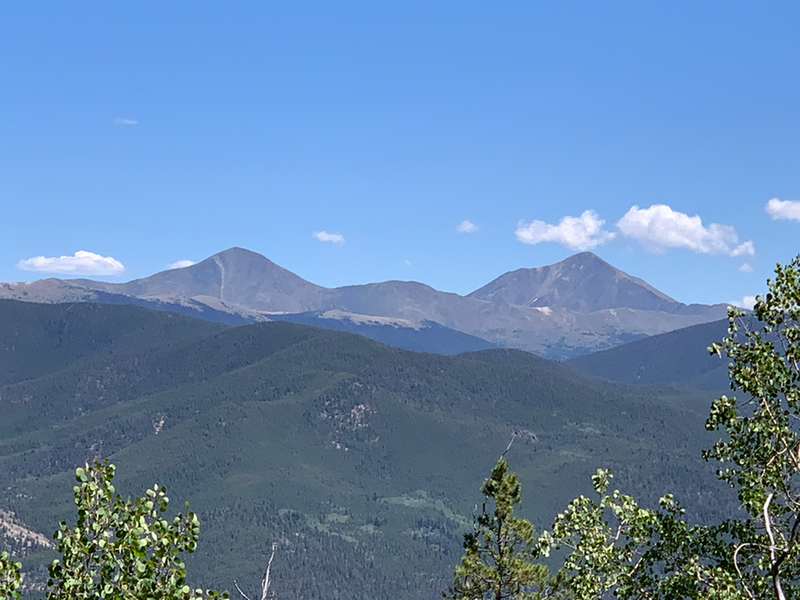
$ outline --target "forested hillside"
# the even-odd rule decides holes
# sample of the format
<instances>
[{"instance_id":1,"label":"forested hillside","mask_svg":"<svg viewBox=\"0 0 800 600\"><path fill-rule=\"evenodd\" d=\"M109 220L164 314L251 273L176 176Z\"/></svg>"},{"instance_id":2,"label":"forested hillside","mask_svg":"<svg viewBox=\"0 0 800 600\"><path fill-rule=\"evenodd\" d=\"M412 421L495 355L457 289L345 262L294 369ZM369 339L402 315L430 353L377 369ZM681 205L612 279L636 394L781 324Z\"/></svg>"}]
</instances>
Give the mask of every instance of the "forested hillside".
<instances>
[{"instance_id":1,"label":"forested hillside","mask_svg":"<svg viewBox=\"0 0 800 600\"><path fill-rule=\"evenodd\" d=\"M201 546L188 565L199 585L230 590L233 579L256 589L271 543L279 543L273 570L274 589L284 598L435 598L448 583L478 497L475 490L514 432L522 432L508 457L526 487L524 512L542 526L573 497L586 490L598 462L615 469L622 485L650 501L667 491L681 492L693 514L706 516L727 510L728 497L698 455L711 441L701 426L710 398L614 385L579 373L567 366L518 351L492 350L451 357L400 351L354 335L286 323L267 323L210 331L201 336L163 333L158 345L119 342L114 352L91 352L41 376L0 386L0 506L26 527L48 535L58 520L70 517L73 468L95 456L109 457L118 467L117 488L132 494L156 482L167 486L171 497L189 501L201 518ZM49 550L34 546L25 565L47 562ZM91 307L130 312L129 307ZM111 327L109 340L122 335Z\"/></svg>"},{"instance_id":2,"label":"forested hillside","mask_svg":"<svg viewBox=\"0 0 800 600\"><path fill-rule=\"evenodd\" d=\"M0 385L33 378L59 370L84 357L115 353L178 342L223 330L225 326L168 312L160 312L129 305L112 305L88 303L42 304L0 299Z\"/></svg>"},{"instance_id":3,"label":"forested hillside","mask_svg":"<svg viewBox=\"0 0 800 600\"><path fill-rule=\"evenodd\" d=\"M726 333L728 324L727 319L693 326L627 343L620 346L571 359L566 363L584 372L616 382L635 384L670 384L709 390L721 393L729 389L728 362L710 354L708 348L711 342L722 338Z\"/></svg>"}]
</instances>

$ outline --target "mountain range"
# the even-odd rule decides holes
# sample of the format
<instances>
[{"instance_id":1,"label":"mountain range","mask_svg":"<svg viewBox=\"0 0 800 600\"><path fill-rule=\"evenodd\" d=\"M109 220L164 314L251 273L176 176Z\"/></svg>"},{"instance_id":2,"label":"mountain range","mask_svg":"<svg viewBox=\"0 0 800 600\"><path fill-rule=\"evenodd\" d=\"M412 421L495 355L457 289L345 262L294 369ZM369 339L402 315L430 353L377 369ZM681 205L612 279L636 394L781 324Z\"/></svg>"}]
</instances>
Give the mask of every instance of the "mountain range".
<instances>
[{"instance_id":1,"label":"mountain range","mask_svg":"<svg viewBox=\"0 0 800 600\"><path fill-rule=\"evenodd\" d=\"M40 302L91 302L132 304L187 314L232 325L269 320L293 320L326 328L345 329L408 349L454 353L496 346L523 349L548 358L565 359L633 340L723 318L727 305L682 304L644 282L621 271L589 252L582 252L553 265L510 271L466 296L441 291L414 281L394 281L328 288L311 283L257 253L233 247L186 268L170 270L125 283L111 283L86 279L47 279L33 282L0 284L0 298Z\"/></svg>"}]
</instances>

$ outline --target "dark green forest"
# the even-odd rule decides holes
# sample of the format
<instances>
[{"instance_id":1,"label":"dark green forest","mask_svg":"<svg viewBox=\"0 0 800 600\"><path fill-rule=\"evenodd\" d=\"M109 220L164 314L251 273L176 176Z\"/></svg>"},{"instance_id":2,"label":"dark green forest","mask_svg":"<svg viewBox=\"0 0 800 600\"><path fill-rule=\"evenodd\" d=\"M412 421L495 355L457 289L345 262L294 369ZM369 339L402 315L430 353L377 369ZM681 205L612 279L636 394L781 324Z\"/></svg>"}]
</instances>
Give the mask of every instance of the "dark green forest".
<instances>
[{"instance_id":1,"label":"dark green forest","mask_svg":"<svg viewBox=\"0 0 800 600\"><path fill-rule=\"evenodd\" d=\"M570 359L567 363L583 372L617 382L640 385L654 385L663 384L707 390L718 394L729 390L730 384L727 361L708 352L707 348L711 342L722 339L727 333L728 320L721 320L697 325L633 341L623 345ZM748 322L752 322L752 316L748 316Z\"/></svg>"},{"instance_id":2,"label":"dark green forest","mask_svg":"<svg viewBox=\"0 0 800 600\"><path fill-rule=\"evenodd\" d=\"M615 470L618 484L650 503L669 490L681 495L692 518L711 518L732 512L735 499L699 455L715 439L702 428L711 399L708 393L668 387L629 386L605 381L521 351L488 350L449 357L398 350L355 335L289 323L265 323L229 328L176 315L127 306L26 304L0 301L0 373L0 508L13 522L49 536L58 520L74 519L71 493L75 468L96 457L108 458L118 467L117 490L134 496L155 483L166 486L179 507L187 499L201 521L199 548L186 562L192 585L231 590L233 580L256 590L272 543L278 544L273 570L274 588L282 598L436 598L449 585L480 496L478 487L515 431L520 433L508 457L526 488L520 512L542 528L571 498L591 490L590 476L600 463ZM44 582L53 550L17 542L6 529L0 547L20 556L30 582Z\"/></svg>"}]
</instances>

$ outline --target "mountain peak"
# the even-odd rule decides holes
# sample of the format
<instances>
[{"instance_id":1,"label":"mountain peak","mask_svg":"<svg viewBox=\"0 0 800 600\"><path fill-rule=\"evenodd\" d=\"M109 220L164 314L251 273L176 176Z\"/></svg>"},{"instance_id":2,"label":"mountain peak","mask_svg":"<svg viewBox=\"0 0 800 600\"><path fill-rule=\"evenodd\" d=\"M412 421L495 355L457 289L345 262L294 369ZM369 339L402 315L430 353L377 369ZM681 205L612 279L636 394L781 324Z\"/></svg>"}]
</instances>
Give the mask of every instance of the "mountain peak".
<instances>
[{"instance_id":1,"label":"mountain peak","mask_svg":"<svg viewBox=\"0 0 800 600\"><path fill-rule=\"evenodd\" d=\"M555 264L566 263L575 263L582 264L601 263L607 265L609 264L597 255L589 251L584 251L570 256Z\"/></svg>"},{"instance_id":2,"label":"mountain peak","mask_svg":"<svg viewBox=\"0 0 800 600\"><path fill-rule=\"evenodd\" d=\"M614 267L592 252L581 252L552 265L535 268L523 268L508 272L481 288L471 293L469 297L486 300L498 300L513 304L535 307L565 308L586 313L604 309L629 308L644 310L665 310L669 312L682 305L645 282Z\"/></svg>"},{"instance_id":3,"label":"mountain peak","mask_svg":"<svg viewBox=\"0 0 800 600\"><path fill-rule=\"evenodd\" d=\"M598 260L604 262L599 256L590 251L583 251L567 257L567 258L560 262L564 262L578 260Z\"/></svg>"},{"instance_id":4,"label":"mountain peak","mask_svg":"<svg viewBox=\"0 0 800 600\"><path fill-rule=\"evenodd\" d=\"M222 257L234 259L238 259L245 258L262 260L272 262L264 256L258 253L238 246L235 246L219 252L208 258L212 259L215 257Z\"/></svg>"},{"instance_id":5,"label":"mountain peak","mask_svg":"<svg viewBox=\"0 0 800 600\"><path fill-rule=\"evenodd\" d=\"M211 298L257 311L282 312L303 312L317 308L319 298L327 289L305 280L258 253L239 247L233 247L217 253L191 266L163 271L148 277L120 284L113 284L98 282L81 282L93 289L142 297L182 296L188 298L202 297Z\"/></svg>"}]
</instances>

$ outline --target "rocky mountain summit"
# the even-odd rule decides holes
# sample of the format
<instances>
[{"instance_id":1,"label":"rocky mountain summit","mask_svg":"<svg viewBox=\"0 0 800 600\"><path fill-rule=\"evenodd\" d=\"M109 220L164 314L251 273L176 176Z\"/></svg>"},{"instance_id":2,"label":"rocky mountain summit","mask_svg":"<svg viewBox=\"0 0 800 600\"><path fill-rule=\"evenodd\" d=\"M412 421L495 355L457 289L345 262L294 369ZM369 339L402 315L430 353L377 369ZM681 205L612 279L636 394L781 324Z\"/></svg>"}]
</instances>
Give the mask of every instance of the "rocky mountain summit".
<instances>
[{"instance_id":1,"label":"rocky mountain summit","mask_svg":"<svg viewBox=\"0 0 800 600\"><path fill-rule=\"evenodd\" d=\"M189 267L164 271L149 277L120 284L81 279L71 280L48 279L36 282L0 284L0 297L38 302L90 302L134 304L192 314L202 318L234 324L273 319L280 315L337 311L336 328L348 321L348 329L378 339L407 339L425 328L427 339L432 341L431 324L439 324L435 329L450 340L465 339L463 351L473 349L475 336L494 345L528 350L549 358L562 359L614 346L632 340L722 318L727 310L725 305L687 305L674 300L640 279L622 272L590 252L579 253L553 265L508 272L466 296L441 291L419 282L391 281L327 289L310 282L254 252L240 248L230 248ZM380 327L409 330L402 336L377 334ZM426 351L428 342L415 342L410 347ZM315 324L324 327L333 322L329 319L317 318ZM454 353L461 348L449 341L445 345ZM459 338L454 332L466 333L473 338ZM431 352L444 345L431 343Z\"/></svg>"},{"instance_id":2,"label":"rocky mountain summit","mask_svg":"<svg viewBox=\"0 0 800 600\"><path fill-rule=\"evenodd\" d=\"M257 311L282 312L303 312L318 309L326 289L305 280L261 255L238 247L234 247L214 255L192 266L160 272L152 276L123 283L108 283L82 279L69 282L93 289L112 293L143 297L160 297L171 296L211 298Z\"/></svg>"},{"instance_id":3,"label":"rocky mountain summit","mask_svg":"<svg viewBox=\"0 0 800 600\"><path fill-rule=\"evenodd\" d=\"M553 265L527 269L520 269L506 273L488 284L471 293L469 297L485 300L500 300L510 304L533 307L562 308L584 313L607 309L627 307L633 309L672 312L683 305L649 285L644 281L620 271L590 252L582 252Z\"/></svg>"}]
</instances>

